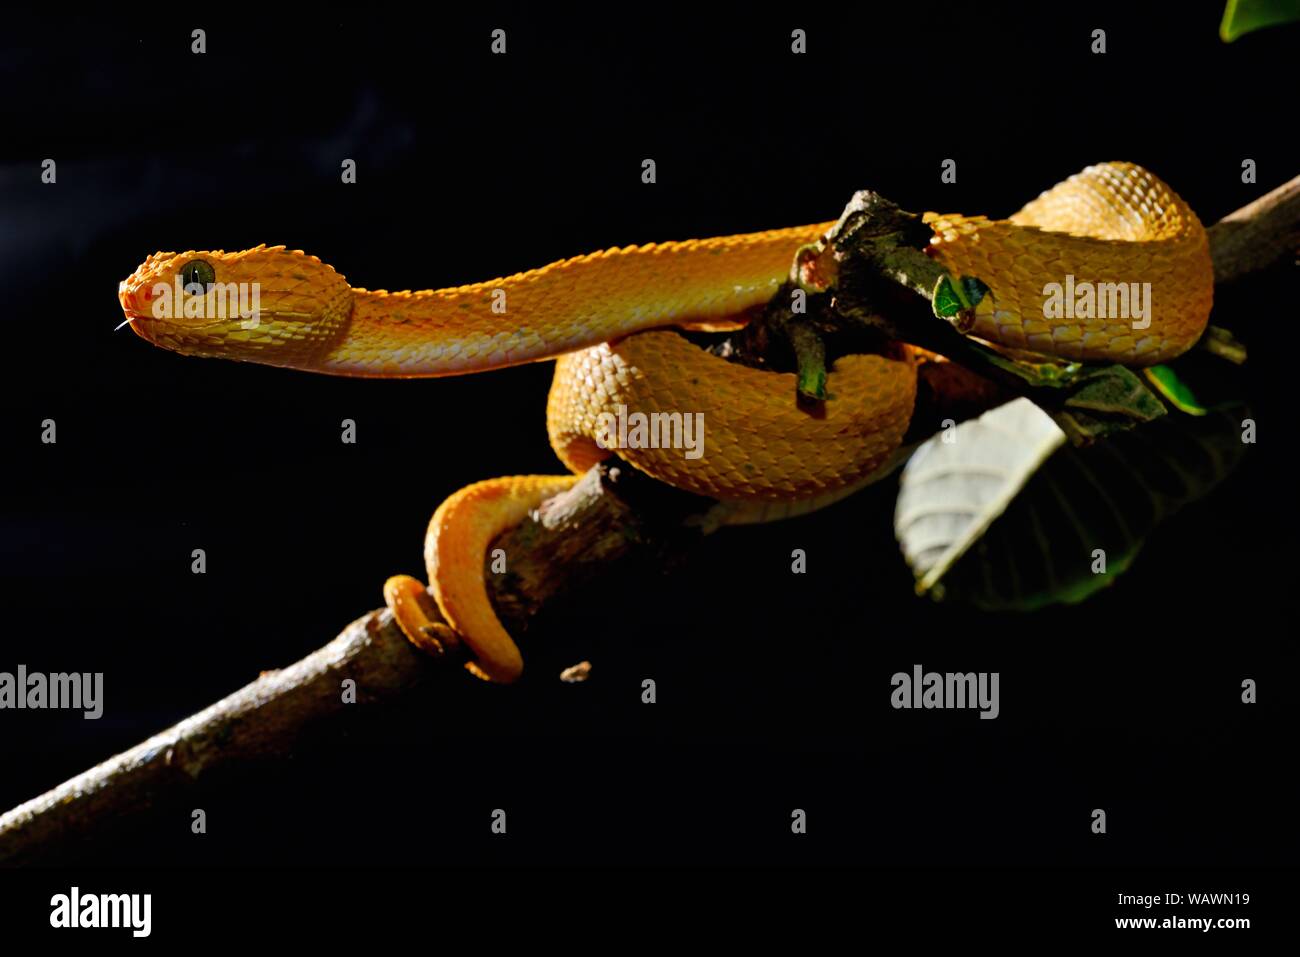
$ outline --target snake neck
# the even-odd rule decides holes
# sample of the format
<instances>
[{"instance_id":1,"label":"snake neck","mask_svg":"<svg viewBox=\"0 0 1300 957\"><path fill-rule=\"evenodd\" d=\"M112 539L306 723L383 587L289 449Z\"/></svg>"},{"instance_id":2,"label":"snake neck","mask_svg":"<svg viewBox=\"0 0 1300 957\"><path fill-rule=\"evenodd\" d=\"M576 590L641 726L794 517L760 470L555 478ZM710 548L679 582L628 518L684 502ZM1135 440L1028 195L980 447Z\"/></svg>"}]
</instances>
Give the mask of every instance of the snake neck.
<instances>
[{"instance_id":1,"label":"snake neck","mask_svg":"<svg viewBox=\"0 0 1300 957\"><path fill-rule=\"evenodd\" d=\"M522 321L513 321L508 310L510 288L488 283L450 289L412 292L354 289L350 319L327 353L320 358L318 372L367 377L433 377L484 371L549 358L564 348L551 336L540 335ZM581 348L585 343L579 342L571 348Z\"/></svg>"},{"instance_id":2,"label":"snake neck","mask_svg":"<svg viewBox=\"0 0 1300 957\"><path fill-rule=\"evenodd\" d=\"M429 377L470 373L547 359L653 328L728 319L769 300L787 275L795 250L819 237L830 223L750 234L609 250L557 262L542 268L491 281L447 289L413 292L354 289L350 319L315 364L316 371L345 375L385 377Z\"/></svg>"}]
</instances>

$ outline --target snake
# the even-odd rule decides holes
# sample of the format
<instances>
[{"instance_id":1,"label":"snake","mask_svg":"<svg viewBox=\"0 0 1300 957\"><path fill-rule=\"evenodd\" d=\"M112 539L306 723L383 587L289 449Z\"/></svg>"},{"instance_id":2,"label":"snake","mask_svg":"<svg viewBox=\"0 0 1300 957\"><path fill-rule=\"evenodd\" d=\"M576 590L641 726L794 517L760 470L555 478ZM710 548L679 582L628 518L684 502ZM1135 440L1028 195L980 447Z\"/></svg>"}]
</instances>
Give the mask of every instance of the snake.
<instances>
[{"instance_id":1,"label":"snake","mask_svg":"<svg viewBox=\"0 0 1300 957\"><path fill-rule=\"evenodd\" d=\"M523 656L492 608L483 568L491 541L572 484L592 465L614 455L655 479L719 502L723 524L773 521L821 508L874 480L904 441L917 393L918 349L896 342L872 354L841 355L828 369L825 400L815 416L797 402L795 375L742 365L702 349L680 333L685 329L736 328L767 303L789 277L795 252L826 237L834 221L746 234L610 248L497 279L435 290L393 291L355 287L321 258L283 247L152 253L118 288L126 323L149 343L175 352L351 377L436 377L487 371L542 360L557 362L546 409L550 444L570 474L499 477L463 487L437 506L424 537L428 587L412 576L394 576L385 583L385 599L408 638L430 651L460 641L471 651L470 671L492 681L511 682L523 672ZM1193 346L1204 331L1212 305L1213 273L1206 231L1190 207L1156 176L1136 164L1115 162L1093 165L1050 188L1007 219L925 213L931 236L927 252L952 277L974 277L988 288L961 331L990 345L1074 361L1146 366L1166 361ZM1149 323L1077 309L1047 317L1045 291L1069 275L1075 283L1149 282ZM694 415L704 423L701 454L691 458L669 441L616 441L610 423L637 413L675 439L676 423ZM238 289L256 289L258 308L252 316L226 309L223 297Z\"/></svg>"}]
</instances>

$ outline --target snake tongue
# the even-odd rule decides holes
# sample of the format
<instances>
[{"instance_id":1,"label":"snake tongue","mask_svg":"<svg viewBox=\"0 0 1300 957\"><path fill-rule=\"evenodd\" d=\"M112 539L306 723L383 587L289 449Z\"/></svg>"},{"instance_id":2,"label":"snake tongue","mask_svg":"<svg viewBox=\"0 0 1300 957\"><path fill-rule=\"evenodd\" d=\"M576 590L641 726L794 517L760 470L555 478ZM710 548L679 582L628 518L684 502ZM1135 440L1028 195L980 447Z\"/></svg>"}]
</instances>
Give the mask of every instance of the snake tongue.
<instances>
[{"instance_id":1,"label":"snake tongue","mask_svg":"<svg viewBox=\"0 0 1300 957\"><path fill-rule=\"evenodd\" d=\"M147 318L126 282L121 282L119 286L119 300L126 318L113 330L115 332L139 319ZM133 331L139 332L139 328L133 325Z\"/></svg>"}]
</instances>

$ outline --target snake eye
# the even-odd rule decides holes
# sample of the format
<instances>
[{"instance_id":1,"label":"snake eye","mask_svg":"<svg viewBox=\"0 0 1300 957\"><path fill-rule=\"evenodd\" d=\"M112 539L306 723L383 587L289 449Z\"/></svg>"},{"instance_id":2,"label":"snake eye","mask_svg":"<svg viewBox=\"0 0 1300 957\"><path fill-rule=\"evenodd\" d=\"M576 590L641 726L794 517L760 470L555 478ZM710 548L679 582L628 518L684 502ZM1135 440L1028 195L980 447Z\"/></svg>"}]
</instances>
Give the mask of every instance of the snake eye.
<instances>
[{"instance_id":1,"label":"snake eye","mask_svg":"<svg viewBox=\"0 0 1300 957\"><path fill-rule=\"evenodd\" d=\"M215 271L210 264L202 260L193 260L183 266L180 271L181 282L186 291L192 294L190 286L198 286L201 291L196 294L206 294L209 286L215 282Z\"/></svg>"}]
</instances>

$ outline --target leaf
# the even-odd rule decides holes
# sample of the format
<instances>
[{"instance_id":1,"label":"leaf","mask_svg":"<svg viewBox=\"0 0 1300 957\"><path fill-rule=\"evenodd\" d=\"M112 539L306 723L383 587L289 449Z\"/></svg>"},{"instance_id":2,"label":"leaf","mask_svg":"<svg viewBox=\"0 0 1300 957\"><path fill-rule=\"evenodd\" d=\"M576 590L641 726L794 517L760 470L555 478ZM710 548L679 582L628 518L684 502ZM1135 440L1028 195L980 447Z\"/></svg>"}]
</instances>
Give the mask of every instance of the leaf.
<instances>
[{"instance_id":1,"label":"leaf","mask_svg":"<svg viewBox=\"0 0 1300 957\"><path fill-rule=\"evenodd\" d=\"M1147 422L1166 414L1167 410L1156 394L1131 370L1118 364L1101 366L1070 362L1021 350L997 349L972 343L970 351L996 369L1016 376L1032 390L1051 390L1059 392L1057 396L1041 395L1045 405L1053 410L1052 415L1074 444L1084 444L1117 431L1129 429L1136 423Z\"/></svg>"},{"instance_id":2,"label":"leaf","mask_svg":"<svg viewBox=\"0 0 1300 957\"><path fill-rule=\"evenodd\" d=\"M1063 405L1100 414L1146 422L1164 415L1168 412L1159 400L1132 371L1121 365L1110 365L1079 380Z\"/></svg>"},{"instance_id":3,"label":"leaf","mask_svg":"<svg viewBox=\"0 0 1300 957\"><path fill-rule=\"evenodd\" d=\"M895 531L907 560L919 580L918 593L929 590L999 516L1042 462L1065 442L1065 433L1029 399L1019 398L929 439L914 452L903 472L895 511Z\"/></svg>"},{"instance_id":4,"label":"leaf","mask_svg":"<svg viewBox=\"0 0 1300 957\"><path fill-rule=\"evenodd\" d=\"M1300 0L1228 0L1220 27L1220 37L1225 42L1231 42L1243 35L1260 29L1293 21L1300 20Z\"/></svg>"},{"instance_id":5,"label":"leaf","mask_svg":"<svg viewBox=\"0 0 1300 957\"><path fill-rule=\"evenodd\" d=\"M1194 415L1205 415L1207 410L1201 406L1190 388L1182 381L1171 367L1166 365L1156 365L1143 370L1146 377L1170 403L1184 413Z\"/></svg>"},{"instance_id":6,"label":"leaf","mask_svg":"<svg viewBox=\"0 0 1300 957\"><path fill-rule=\"evenodd\" d=\"M1060 444L976 541L968 542L944 573L932 574L939 566L916 561L944 545L940 536L920 537L923 530L937 528L935 520L923 525L914 517L956 511L963 504L929 482L921 483L906 468L901 480L895 532L919 581L918 591L928 590L933 597L965 602L985 610L1032 610L1053 603L1077 603L1110 584L1131 565L1148 535L1181 507L1204 496L1230 474L1245 454L1246 445L1241 441L1241 421L1252 414L1244 403L1236 402L1210 410L1202 417L1168 416L1083 448ZM1105 573L1094 574L1097 548L1105 552ZM1019 458L1024 462L1037 440L1027 434Z\"/></svg>"},{"instance_id":7,"label":"leaf","mask_svg":"<svg viewBox=\"0 0 1300 957\"><path fill-rule=\"evenodd\" d=\"M988 291L988 287L978 278L970 277L963 277L955 284L946 273L936 283L932 296L932 308L936 317L951 318L963 310L971 309L979 303Z\"/></svg>"},{"instance_id":8,"label":"leaf","mask_svg":"<svg viewBox=\"0 0 1300 957\"><path fill-rule=\"evenodd\" d=\"M1248 350L1233 334L1230 330L1219 326L1211 325L1206 328L1198 347L1210 353L1237 365L1242 365L1248 360Z\"/></svg>"}]
</instances>

